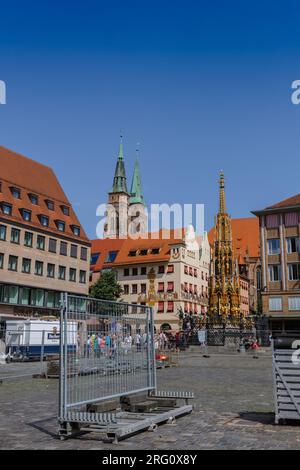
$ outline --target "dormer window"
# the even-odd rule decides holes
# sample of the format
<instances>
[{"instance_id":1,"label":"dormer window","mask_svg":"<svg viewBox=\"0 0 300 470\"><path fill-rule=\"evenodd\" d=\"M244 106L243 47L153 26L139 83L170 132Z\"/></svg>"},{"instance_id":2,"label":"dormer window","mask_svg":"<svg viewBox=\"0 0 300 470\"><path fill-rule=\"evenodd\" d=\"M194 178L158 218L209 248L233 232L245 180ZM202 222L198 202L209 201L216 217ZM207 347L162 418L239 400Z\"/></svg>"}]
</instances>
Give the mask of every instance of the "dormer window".
<instances>
[{"instance_id":1,"label":"dormer window","mask_svg":"<svg viewBox=\"0 0 300 470\"><path fill-rule=\"evenodd\" d=\"M66 231L65 230L65 222L58 220L55 221L55 222L58 230L62 232Z\"/></svg>"},{"instance_id":2,"label":"dormer window","mask_svg":"<svg viewBox=\"0 0 300 470\"><path fill-rule=\"evenodd\" d=\"M49 199L45 200L45 202L47 206L47 207L49 210L54 211L54 202L51 200L47 200Z\"/></svg>"},{"instance_id":3,"label":"dormer window","mask_svg":"<svg viewBox=\"0 0 300 470\"><path fill-rule=\"evenodd\" d=\"M80 227L75 225L72 225L71 227L72 231L75 236L80 236Z\"/></svg>"},{"instance_id":4,"label":"dormer window","mask_svg":"<svg viewBox=\"0 0 300 470\"><path fill-rule=\"evenodd\" d=\"M20 189L15 187L11 187L10 189L13 197L17 199L20 199L21 197L21 191Z\"/></svg>"},{"instance_id":5,"label":"dormer window","mask_svg":"<svg viewBox=\"0 0 300 470\"><path fill-rule=\"evenodd\" d=\"M31 212L30 210L22 209L20 211L24 220L27 221L31 221Z\"/></svg>"},{"instance_id":6,"label":"dormer window","mask_svg":"<svg viewBox=\"0 0 300 470\"><path fill-rule=\"evenodd\" d=\"M39 218L41 225L48 227L49 225L49 217L48 217L44 215L40 215Z\"/></svg>"},{"instance_id":7,"label":"dormer window","mask_svg":"<svg viewBox=\"0 0 300 470\"><path fill-rule=\"evenodd\" d=\"M11 215L12 213L12 205L8 203L3 202L2 205L2 210L3 214L7 215Z\"/></svg>"},{"instance_id":8,"label":"dormer window","mask_svg":"<svg viewBox=\"0 0 300 470\"><path fill-rule=\"evenodd\" d=\"M159 254L160 250L160 248L154 248L151 250L151 254L155 254L153 255Z\"/></svg>"},{"instance_id":9,"label":"dormer window","mask_svg":"<svg viewBox=\"0 0 300 470\"><path fill-rule=\"evenodd\" d=\"M35 194L29 193L28 196L30 200L33 205L38 205L38 196Z\"/></svg>"},{"instance_id":10,"label":"dormer window","mask_svg":"<svg viewBox=\"0 0 300 470\"><path fill-rule=\"evenodd\" d=\"M68 206L62 205L61 204L61 209L64 215L69 216L70 211Z\"/></svg>"},{"instance_id":11,"label":"dormer window","mask_svg":"<svg viewBox=\"0 0 300 470\"><path fill-rule=\"evenodd\" d=\"M142 256L146 256L148 254L148 250L147 249L144 249L140 250L140 255Z\"/></svg>"},{"instance_id":12,"label":"dormer window","mask_svg":"<svg viewBox=\"0 0 300 470\"><path fill-rule=\"evenodd\" d=\"M133 257L135 257L137 253L137 251L135 250L130 250L128 254L128 256Z\"/></svg>"}]
</instances>

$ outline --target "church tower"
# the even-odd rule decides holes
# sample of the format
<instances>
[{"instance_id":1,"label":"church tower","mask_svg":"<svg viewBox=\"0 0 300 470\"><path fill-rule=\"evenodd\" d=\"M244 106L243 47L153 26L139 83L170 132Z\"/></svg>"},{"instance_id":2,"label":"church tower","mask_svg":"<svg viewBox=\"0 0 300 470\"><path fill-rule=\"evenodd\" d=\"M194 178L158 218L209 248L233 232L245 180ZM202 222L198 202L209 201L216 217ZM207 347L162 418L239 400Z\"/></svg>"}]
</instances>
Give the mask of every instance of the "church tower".
<instances>
[{"instance_id":1,"label":"church tower","mask_svg":"<svg viewBox=\"0 0 300 470\"><path fill-rule=\"evenodd\" d=\"M128 215L129 227L129 235L141 234L147 232L148 224L147 212L143 196L141 180L139 164L139 153L136 149L136 157L131 187L129 203L129 211Z\"/></svg>"},{"instance_id":2,"label":"church tower","mask_svg":"<svg viewBox=\"0 0 300 470\"><path fill-rule=\"evenodd\" d=\"M221 171L219 186L219 211L216 217L215 222L214 240L212 264L212 272L210 280L209 293L209 319L213 322L220 320L230 323L240 319L240 288L238 266L234 257L232 237L231 219L226 210L224 173Z\"/></svg>"},{"instance_id":3,"label":"church tower","mask_svg":"<svg viewBox=\"0 0 300 470\"><path fill-rule=\"evenodd\" d=\"M128 193L123 151L123 139L121 134L118 159L116 165L112 189L108 194L108 202L106 218L106 223L104 229L104 238L127 238L128 222L128 210L130 193Z\"/></svg>"}]
</instances>

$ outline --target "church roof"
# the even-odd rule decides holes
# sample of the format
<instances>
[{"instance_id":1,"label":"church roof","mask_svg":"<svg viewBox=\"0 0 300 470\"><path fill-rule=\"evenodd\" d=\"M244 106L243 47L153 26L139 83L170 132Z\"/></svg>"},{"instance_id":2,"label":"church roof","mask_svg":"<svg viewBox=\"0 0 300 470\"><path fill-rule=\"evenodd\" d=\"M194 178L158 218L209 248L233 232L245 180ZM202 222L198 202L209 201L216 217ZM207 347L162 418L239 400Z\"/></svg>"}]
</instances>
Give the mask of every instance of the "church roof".
<instances>
[{"instance_id":1,"label":"church roof","mask_svg":"<svg viewBox=\"0 0 300 470\"><path fill-rule=\"evenodd\" d=\"M136 204L141 203L139 204L144 204L144 200L142 192L141 177L140 175L139 162L138 158L136 158L133 175L131 189L130 194L130 198L129 202L132 204Z\"/></svg>"},{"instance_id":2,"label":"church roof","mask_svg":"<svg viewBox=\"0 0 300 470\"><path fill-rule=\"evenodd\" d=\"M122 136L120 142L118 159L116 165L113 183L113 187L112 188L111 193L118 193L122 192L124 193L128 193L127 187L126 174L124 162L123 147Z\"/></svg>"}]
</instances>

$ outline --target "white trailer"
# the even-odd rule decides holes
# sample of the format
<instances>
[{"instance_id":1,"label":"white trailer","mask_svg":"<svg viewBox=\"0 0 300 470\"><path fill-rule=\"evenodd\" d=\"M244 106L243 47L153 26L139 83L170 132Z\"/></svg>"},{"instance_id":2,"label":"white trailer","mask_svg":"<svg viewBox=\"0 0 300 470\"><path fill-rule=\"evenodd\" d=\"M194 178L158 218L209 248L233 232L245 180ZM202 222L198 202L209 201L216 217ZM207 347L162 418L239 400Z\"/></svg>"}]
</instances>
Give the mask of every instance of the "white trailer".
<instances>
[{"instance_id":1,"label":"white trailer","mask_svg":"<svg viewBox=\"0 0 300 470\"><path fill-rule=\"evenodd\" d=\"M50 321L42 320L10 320L6 322L6 333L5 337L7 359L16 357L24 359L40 358L43 350L43 355L50 354L58 354L60 341L60 324L59 320ZM76 352L78 340L78 327L77 322L68 322L67 337L68 350Z\"/></svg>"}]
</instances>

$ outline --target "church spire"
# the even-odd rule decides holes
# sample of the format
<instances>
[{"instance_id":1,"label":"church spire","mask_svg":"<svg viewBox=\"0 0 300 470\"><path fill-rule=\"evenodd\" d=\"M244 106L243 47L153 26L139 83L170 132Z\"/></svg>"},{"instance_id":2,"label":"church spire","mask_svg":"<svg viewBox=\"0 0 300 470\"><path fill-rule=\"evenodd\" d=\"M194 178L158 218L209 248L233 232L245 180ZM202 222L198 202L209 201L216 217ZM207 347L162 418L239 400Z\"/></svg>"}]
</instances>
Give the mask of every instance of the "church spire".
<instances>
[{"instance_id":1,"label":"church spire","mask_svg":"<svg viewBox=\"0 0 300 470\"><path fill-rule=\"evenodd\" d=\"M112 193L119 193L121 192L128 193L127 189L126 174L124 162L123 147L123 137L121 133L120 140L119 151L117 163L116 165L114 178L113 183Z\"/></svg>"},{"instance_id":2,"label":"church spire","mask_svg":"<svg viewBox=\"0 0 300 470\"><path fill-rule=\"evenodd\" d=\"M219 196L220 198L219 213L221 214L225 214L226 212L225 192L225 186L224 173L222 170L220 173L220 182L219 184L220 192Z\"/></svg>"},{"instance_id":3,"label":"church spire","mask_svg":"<svg viewBox=\"0 0 300 470\"><path fill-rule=\"evenodd\" d=\"M130 204L135 204L139 203L144 204L144 197L143 199L141 180L140 174L139 163L139 151L137 148L136 153L136 157L132 181L130 195Z\"/></svg>"}]
</instances>

